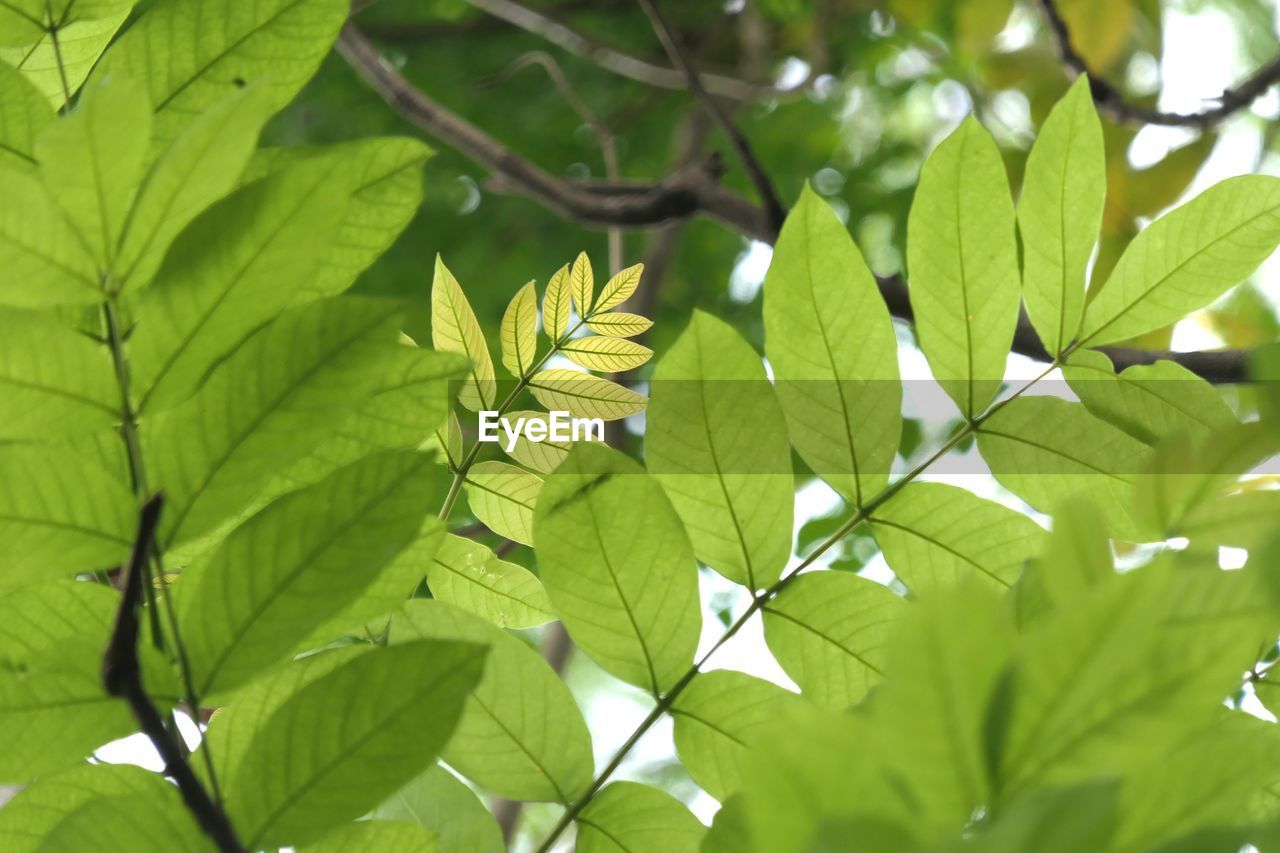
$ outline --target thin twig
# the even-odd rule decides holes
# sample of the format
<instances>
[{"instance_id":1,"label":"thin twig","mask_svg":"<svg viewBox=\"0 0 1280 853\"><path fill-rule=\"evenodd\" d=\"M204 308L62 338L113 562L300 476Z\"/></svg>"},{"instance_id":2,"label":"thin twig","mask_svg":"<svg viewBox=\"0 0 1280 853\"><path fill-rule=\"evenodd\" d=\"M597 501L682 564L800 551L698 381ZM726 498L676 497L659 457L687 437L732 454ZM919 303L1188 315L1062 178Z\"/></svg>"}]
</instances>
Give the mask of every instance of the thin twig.
<instances>
[{"instance_id":1,"label":"thin twig","mask_svg":"<svg viewBox=\"0 0 1280 853\"><path fill-rule=\"evenodd\" d=\"M1063 63L1072 79L1087 73L1092 96L1099 110L1118 122L1134 125L1146 124L1190 127L1204 130L1214 127L1233 114L1248 107L1272 86L1280 82L1280 57L1275 58L1238 85L1224 91L1218 100L1218 105L1198 112L1190 113L1164 112L1132 103L1118 89L1088 68L1086 61L1073 45L1069 27L1053 0L1038 0L1049 31Z\"/></svg>"},{"instance_id":2,"label":"thin twig","mask_svg":"<svg viewBox=\"0 0 1280 853\"><path fill-rule=\"evenodd\" d=\"M641 6L649 17L656 35L674 65L685 74L690 89L722 131L747 173L759 196L765 212L767 228L772 231L780 229L785 216L785 211L769 178L744 135L720 104L708 93L698 72L693 66L673 29L654 0L639 0Z\"/></svg>"},{"instance_id":3,"label":"thin twig","mask_svg":"<svg viewBox=\"0 0 1280 853\"><path fill-rule=\"evenodd\" d=\"M189 765L183 748L165 726L162 716L147 694L143 682L137 647L139 625L137 609L141 601L148 573L147 567L162 506L162 498L158 493L145 502L140 513L138 533L125 571L124 589L113 631L103 660L103 683L108 693L124 699L128 704L143 733L148 737L165 763L165 773L174 780L185 803L203 830L223 853L240 853L244 850L226 814L205 789Z\"/></svg>"}]
</instances>

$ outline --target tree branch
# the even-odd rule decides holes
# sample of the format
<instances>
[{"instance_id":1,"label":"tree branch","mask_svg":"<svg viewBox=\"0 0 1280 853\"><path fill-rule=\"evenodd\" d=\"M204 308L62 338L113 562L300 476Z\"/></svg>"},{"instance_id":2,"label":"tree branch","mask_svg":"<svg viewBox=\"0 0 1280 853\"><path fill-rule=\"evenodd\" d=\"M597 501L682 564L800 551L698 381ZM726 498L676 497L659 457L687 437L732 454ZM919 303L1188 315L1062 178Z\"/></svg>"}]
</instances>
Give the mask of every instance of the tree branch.
<instances>
[{"instance_id":1,"label":"tree branch","mask_svg":"<svg viewBox=\"0 0 1280 853\"><path fill-rule=\"evenodd\" d=\"M700 215L707 215L748 238L773 244L779 229L770 226L764 209L715 183L724 167L715 155L674 171L660 181L570 181L553 175L521 157L466 120L449 111L415 88L379 57L376 50L356 27L348 22L338 42L339 51L391 107L416 126L492 172L488 187L493 191L527 196L551 211L589 227L653 228ZM1151 351L1120 348L1102 348L1119 368L1167 359L1183 365L1212 383L1231 383L1247 380L1247 351L1231 350L1196 352ZM893 315L907 321L914 319L905 282L898 276L877 278L881 293ZM1025 315L1019 319L1013 351L1040 361L1049 358Z\"/></svg>"},{"instance_id":2,"label":"tree branch","mask_svg":"<svg viewBox=\"0 0 1280 853\"><path fill-rule=\"evenodd\" d=\"M1269 62L1240 84L1223 92L1217 106L1195 113L1164 112L1132 103L1116 88L1089 69L1084 59L1072 44L1069 27L1053 0L1038 0L1050 34L1057 48L1061 60L1072 79L1084 74L1088 75L1092 97L1099 110L1117 122L1133 125L1147 124L1191 127L1203 130L1211 128L1235 113L1248 107L1271 87L1280 81L1280 56Z\"/></svg>"},{"instance_id":3,"label":"tree branch","mask_svg":"<svg viewBox=\"0 0 1280 853\"><path fill-rule=\"evenodd\" d=\"M723 108L707 91L700 76L686 55L674 31L654 0L640 0L640 4L650 19L655 33L672 62L685 75L690 89L725 135L756 189L764 208L767 228L771 231L779 230L785 217L785 211L769 178L753 151L748 141Z\"/></svg>"},{"instance_id":4,"label":"tree branch","mask_svg":"<svg viewBox=\"0 0 1280 853\"><path fill-rule=\"evenodd\" d=\"M123 595L112 634L103 660L103 682L108 694L125 699L143 732L148 737L165 763L165 773L174 780L185 803L203 830L223 853L240 853L244 851L226 814L210 796L192 770L179 743L166 728L162 717L145 691L137 651L139 623L137 613L147 576L146 570L162 505L162 497L157 494L148 500L141 508L138 533L125 572Z\"/></svg>"}]
</instances>

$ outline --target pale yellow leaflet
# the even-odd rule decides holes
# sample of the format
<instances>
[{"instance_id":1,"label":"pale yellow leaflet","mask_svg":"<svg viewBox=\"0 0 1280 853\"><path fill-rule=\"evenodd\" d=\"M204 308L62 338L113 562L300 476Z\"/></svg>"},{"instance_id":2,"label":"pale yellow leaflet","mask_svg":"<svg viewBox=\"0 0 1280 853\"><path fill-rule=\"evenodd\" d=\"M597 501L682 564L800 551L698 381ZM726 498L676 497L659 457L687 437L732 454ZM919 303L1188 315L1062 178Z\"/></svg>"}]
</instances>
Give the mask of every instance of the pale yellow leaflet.
<instances>
[{"instance_id":1,"label":"pale yellow leaflet","mask_svg":"<svg viewBox=\"0 0 1280 853\"><path fill-rule=\"evenodd\" d=\"M481 327L457 280L437 255L432 291L432 342L436 350L454 352L464 355L472 361L472 369L458 395L459 403L474 411L492 408L496 392L495 370Z\"/></svg>"},{"instance_id":2,"label":"pale yellow leaflet","mask_svg":"<svg viewBox=\"0 0 1280 853\"><path fill-rule=\"evenodd\" d=\"M534 365L537 335L537 304L535 284L530 280L514 297L507 308L501 323L500 340L503 365L517 378L524 376Z\"/></svg>"}]
</instances>

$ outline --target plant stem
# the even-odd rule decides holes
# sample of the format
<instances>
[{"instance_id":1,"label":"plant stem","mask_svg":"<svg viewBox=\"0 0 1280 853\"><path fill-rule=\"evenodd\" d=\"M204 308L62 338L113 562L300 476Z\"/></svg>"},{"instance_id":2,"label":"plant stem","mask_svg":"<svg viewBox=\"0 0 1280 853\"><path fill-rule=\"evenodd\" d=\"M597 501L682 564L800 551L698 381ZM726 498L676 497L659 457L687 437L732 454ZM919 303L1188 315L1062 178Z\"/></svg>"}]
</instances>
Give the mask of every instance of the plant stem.
<instances>
[{"instance_id":1,"label":"plant stem","mask_svg":"<svg viewBox=\"0 0 1280 853\"><path fill-rule=\"evenodd\" d=\"M786 573L773 585L754 597L745 611L666 693L659 697L656 705L622 745L585 794L568 807L542 844L537 849L537 853L547 853L558 837L592 800L639 741L670 707L710 658L742 628L758 612L822 555L870 517L875 511L923 473L964 439L978 431L982 423L1045 377L1059 365L1056 359L1041 373L1012 394L989 407L984 413L969 421L925 460L858 508L853 515L796 566Z\"/></svg>"}]
</instances>

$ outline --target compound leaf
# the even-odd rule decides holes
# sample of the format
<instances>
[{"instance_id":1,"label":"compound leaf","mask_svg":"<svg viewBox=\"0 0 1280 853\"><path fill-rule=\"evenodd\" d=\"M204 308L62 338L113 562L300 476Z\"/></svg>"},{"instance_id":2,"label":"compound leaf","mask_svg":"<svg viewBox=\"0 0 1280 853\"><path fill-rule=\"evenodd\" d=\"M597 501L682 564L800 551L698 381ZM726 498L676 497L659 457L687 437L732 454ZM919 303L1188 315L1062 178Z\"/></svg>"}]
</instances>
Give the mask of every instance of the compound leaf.
<instances>
[{"instance_id":1,"label":"compound leaf","mask_svg":"<svg viewBox=\"0 0 1280 853\"><path fill-rule=\"evenodd\" d=\"M543 482L540 477L510 464L492 461L475 464L466 475L465 487L471 512L481 521L499 535L523 544L532 544L534 511Z\"/></svg>"}]
</instances>

